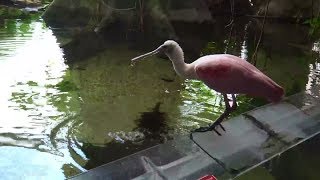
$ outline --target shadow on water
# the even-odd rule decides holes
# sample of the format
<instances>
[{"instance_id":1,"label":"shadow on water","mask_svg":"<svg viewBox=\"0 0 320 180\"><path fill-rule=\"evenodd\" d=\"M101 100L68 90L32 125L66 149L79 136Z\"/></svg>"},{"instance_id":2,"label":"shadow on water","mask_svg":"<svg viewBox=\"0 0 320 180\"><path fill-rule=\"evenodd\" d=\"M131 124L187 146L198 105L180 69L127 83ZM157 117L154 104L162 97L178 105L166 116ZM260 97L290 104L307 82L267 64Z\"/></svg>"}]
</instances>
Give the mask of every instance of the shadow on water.
<instances>
[{"instance_id":1,"label":"shadow on water","mask_svg":"<svg viewBox=\"0 0 320 180\"><path fill-rule=\"evenodd\" d=\"M158 102L151 112L145 112L141 113L141 118L135 120L135 122L137 126L138 127L133 130L137 130L143 133L146 140L150 141L151 140L159 143L163 143L166 138L162 137L168 134L169 128L166 123L167 123L166 118L166 114L162 112L160 112L160 107L161 103L159 102Z\"/></svg>"},{"instance_id":2,"label":"shadow on water","mask_svg":"<svg viewBox=\"0 0 320 180\"><path fill-rule=\"evenodd\" d=\"M160 111L160 107L161 103L159 101L155 106L150 112L145 112L141 113L140 118L135 120L137 127L132 130L135 132L137 131L143 133L138 136L143 137L143 139L140 138L131 140L123 140L119 136L110 142L104 145L96 146L89 143L85 143L82 148L89 160L87 162L85 166L86 169L90 169L98 166L118 159L132 154L152 146L162 143L167 140L172 138L167 136L168 128L166 118L166 114Z\"/></svg>"}]
</instances>

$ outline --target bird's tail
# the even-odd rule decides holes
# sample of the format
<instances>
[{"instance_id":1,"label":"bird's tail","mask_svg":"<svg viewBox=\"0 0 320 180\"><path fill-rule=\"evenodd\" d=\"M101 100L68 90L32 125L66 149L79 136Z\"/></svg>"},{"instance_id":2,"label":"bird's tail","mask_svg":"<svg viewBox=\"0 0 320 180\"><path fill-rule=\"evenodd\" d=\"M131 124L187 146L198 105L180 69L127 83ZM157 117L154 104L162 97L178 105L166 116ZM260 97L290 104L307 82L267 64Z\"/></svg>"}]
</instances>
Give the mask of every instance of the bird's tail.
<instances>
[{"instance_id":1,"label":"bird's tail","mask_svg":"<svg viewBox=\"0 0 320 180\"><path fill-rule=\"evenodd\" d=\"M283 88L277 84L273 82L273 89L274 90L270 91L269 98L270 101L276 103L274 102L278 102L281 101L284 96L285 93Z\"/></svg>"}]
</instances>

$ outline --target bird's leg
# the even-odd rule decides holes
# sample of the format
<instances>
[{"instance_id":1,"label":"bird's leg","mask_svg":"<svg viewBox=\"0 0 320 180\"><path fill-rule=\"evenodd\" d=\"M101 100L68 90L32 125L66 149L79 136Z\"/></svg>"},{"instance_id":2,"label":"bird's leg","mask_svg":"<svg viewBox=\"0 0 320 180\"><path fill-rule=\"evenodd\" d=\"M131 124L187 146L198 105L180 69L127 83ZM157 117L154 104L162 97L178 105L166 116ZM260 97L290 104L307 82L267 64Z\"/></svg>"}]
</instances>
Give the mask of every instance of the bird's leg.
<instances>
[{"instance_id":1,"label":"bird's leg","mask_svg":"<svg viewBox=\"0 0 320 180\"><path fill-rule=\"evenodd\" d=\"M214 130L218 135L222 135L215 129L218 124L224 132L225 130L226 129L222 126L221 122L226 118L227 118L231 111L231 106L230 108L229 100L227 96L227 94L223 94L223 96L225 104L225 110L216 120L210 127L209 125L209 130Z\"/></svg>"},{"instance_id":2,"label":"bird's leg","mask_svg":"<svg viewBox=\"0 0 320 180\"><path fill-rule=\"evenodd\" d=\"M231 112L234 112L232 111L236 110L237 106L236 98L234 94L231 94L232 98L232 104L230 107L229 100L230 99L228 99L226 94L223 94L224 99L226 108L225 109L224 113L219 116L221 117L217 117L219 118L209 127L209 130L214 130L218 135L222 135L214 128L218 125L225 131L225 128L221 125L223 124L221 124L223 120L229 116Z\"/></svg>"},{"instance_id":3,"label":"bird's leg","mask_svg":"<svg viewBox=\"0 0 320 180\"><path fill-rule=\"evenodd\" d=\"M201 127L193 131L196 132L204 132L213 130L214 131L219 135L221 136L221 135L216 129L215 130L216 126L220 126L225 132L225 129L221 124L222 121L229 116L229 114L237 108L236 98L234 94L232 94L232 105L230 108L229 100L227 96L227 94L223 94L223 96L225 104L226 107L224 112L219 116L213 124L208 127Z\"/></svg>"},{"instance_id":4,"label":"bird's leg","mask_svg":"<svg viewBox=\"0 0 320 180\"><path fill-rule=\"evenodd\" d=\"M231 94L232 98L232 101L231 112L236 110L237 108L237 103L236 98L234 94Z\"/></svg>"}]
</instances>

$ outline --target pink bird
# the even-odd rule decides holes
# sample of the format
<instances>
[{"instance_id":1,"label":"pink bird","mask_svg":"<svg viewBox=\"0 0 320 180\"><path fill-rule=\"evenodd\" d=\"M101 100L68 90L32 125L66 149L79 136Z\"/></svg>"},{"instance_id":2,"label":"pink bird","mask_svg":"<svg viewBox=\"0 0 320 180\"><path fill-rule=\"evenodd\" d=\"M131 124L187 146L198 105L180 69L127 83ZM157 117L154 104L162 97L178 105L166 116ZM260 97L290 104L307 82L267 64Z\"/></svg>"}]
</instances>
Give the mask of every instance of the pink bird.
<instances>
[{"instance_id":1,"label":"pink bird","mask_svg":"<svg viewBox=\"0 0 320 180\"><path fill-rule=\"evenodd\" d=\"M227 54L217 54L204 56L189 64L184 62L184 54L182 49L176 41L168 40L163 44L153 51L132 59L131 61L135 61L160 52L164 52L170 59L177 74L183 78L200 80L206 84L210 88L222 94L225 102L225 112L219 116L213 124L207 127L201 127L195 130L195 132L204 132L214 130L218 135L222 135L216 130L216 126L220 126L222 130L226 129L220 124L229 114L237 108L237 104L235 94L243 94L256 97L261 97L271 102L277 102L281 100L284 94L284 89L254 66L241 58ZM231 94L233 103L230 106L227 94Z\"/></svg>"}]
</instances>

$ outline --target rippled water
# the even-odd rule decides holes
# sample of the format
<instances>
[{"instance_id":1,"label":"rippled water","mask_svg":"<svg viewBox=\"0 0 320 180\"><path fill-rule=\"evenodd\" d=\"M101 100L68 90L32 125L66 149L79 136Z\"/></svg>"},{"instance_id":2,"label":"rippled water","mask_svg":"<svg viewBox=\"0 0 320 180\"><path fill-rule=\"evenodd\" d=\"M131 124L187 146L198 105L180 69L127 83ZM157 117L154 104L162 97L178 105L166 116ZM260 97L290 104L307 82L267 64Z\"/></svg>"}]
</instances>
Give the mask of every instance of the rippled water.
<instances>
[{"instance_id":1,"label":"rippled water","mask_svg":"<svg viewBox=\"0 0 320 180\"><path fill-rule=\"evenodd\" d=\"M42 21L25 22L20 20L5 20L4 27L0 29L0 77L1 90L0 105L0 112L2 116L0 120L0 141L2 145L7 147L1 147L0 151L8 155L0 157L1 161L0 166L4 166L8 169L12 169L12 173L36 173L26 167L33 161L44 169L43 174L59 176L64 177L61 167L65 169L72 168L74 164L78 169L83 169L73 159L68 151L67 146L58 147L56 143L61 140L67 145L62 131L59 135L54 133L55 128L63 121L77 115L78 109L74 107L69 107L72 98L79 98L71 93L61 91L55 86L66 73L68 66L64 63L63 54L57 43L55 36L53 36L52 31L45 27ZM23 161L21 165L17 166L16 161Z\"/></svg>"},{"instance_id":2,"label":"rippled water","mask_svg":"<svg viewBox=\"0 0 320 180\"><path fill-rule=\"evenodd\" d=\"M8 177L37 176L49 177L53 179L61 179L122 157L172 138L176 135L186 135L190 129L209 123L223 111L221 97L198 81L188 80L181 80L174 72L169 61L155 57L138 63L132 67L129 61L132 57L142 53L135 50L131 50L127 44L116 45L83 60L74 62L67 65L64 53L52 31L43 24L42 20L5 20L0 29L0 82L1 86L0 107L0 112L2 116L0 120L0 153L6 155L0 157L0 171L6 170L3 174ZM278 82L286 87L287 91L292 93L307 89L314 94L320 93L314 85L319 83L320 66L315 57L308 54L296 54L291 51L282 54L273 49L270 53L267 48L260 53L261 60L257 65ZM260 101L239 95L239 109L237 114L260 105ZM245 38L240 45L234 44L238 49L237 54L244 58L248 58L248 45ZM315 43L313 49L316 53L319 45ZM212 43L208 43L207 47L211 47Z\"/></svg>"},{"instance_id":3,"label":"rippled water","mask_svg":"<svg viewBox=\"0 0 320 180\"><path fill-rule=\"evenodd\" d=\"M219 100L218 96L213 103L211 100L195 102L197 89L193 89L191 84L186 83L187 87L184 89L183 81L176 77L168 62L160 61L156 63L152 61L138 65L134 67L129 66L129 58L134 56L137 52L129 52L118 54L122 51L128 51L123 47L116 47L93 59L75 64L73 68L69 68L65 63L63 53L52 31L45 26L42 21L6 20L0 32L0 62L1 84L0 111L3 118L0 119L0 141L2 145L0 149L5 154L9 152L10 156L2 157L0 165L12 170L13 175L37 173L29 169L33 167L31 162L35 162L40 167L44 169L43 175L64 177L72 175L101 164L164 141L176 134L182 134L196 125L197 121L211 122L211 113L204 113L207 105L215 105ZM98 147L103 147L108 151L106 160L99 162L99 157L90 157L91 161L88 164L88 157L100 152ZM21 160L26 156L23 164L18 166L12 162ZM113 152L123 149L121 154ZM94 147L93 154L89 151Z\"/></svg>"}]
</instances>

